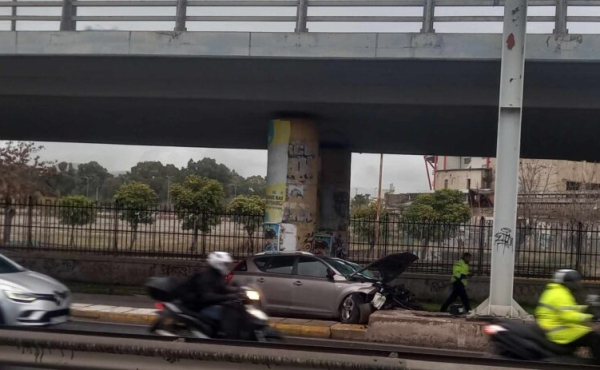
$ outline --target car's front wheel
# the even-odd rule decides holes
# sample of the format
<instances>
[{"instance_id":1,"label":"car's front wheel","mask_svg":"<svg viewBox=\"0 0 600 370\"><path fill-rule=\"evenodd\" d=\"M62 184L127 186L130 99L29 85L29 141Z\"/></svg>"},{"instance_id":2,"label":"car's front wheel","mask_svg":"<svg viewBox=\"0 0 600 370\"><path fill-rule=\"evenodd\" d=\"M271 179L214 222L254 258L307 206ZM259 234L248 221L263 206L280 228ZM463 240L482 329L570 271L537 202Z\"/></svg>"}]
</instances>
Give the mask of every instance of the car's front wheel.
<instances>
[{"instance_id":1,"label":"car's front wheel","mask_svg":"<svg viewBox=\"0 0 600 370\"><path fill-rule=\"evenodd\" d=\"M360 321L361 317L360 310L360 306L365 303L364 299L361 295L353 294L346 297L342 302L340 309L340 319L342 323L356 324Z\"/></svg>"}]
</instances>

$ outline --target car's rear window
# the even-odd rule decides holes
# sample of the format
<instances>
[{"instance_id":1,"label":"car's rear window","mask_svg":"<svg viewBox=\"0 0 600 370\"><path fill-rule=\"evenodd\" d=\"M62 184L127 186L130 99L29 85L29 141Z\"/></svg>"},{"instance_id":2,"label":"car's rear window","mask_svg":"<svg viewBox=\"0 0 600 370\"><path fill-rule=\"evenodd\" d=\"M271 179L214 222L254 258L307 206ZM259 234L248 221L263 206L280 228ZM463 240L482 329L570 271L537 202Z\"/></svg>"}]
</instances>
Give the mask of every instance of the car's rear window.
<instances>
[{"instance_id":1,"label":"car's rear window","mask_svg":"<svg viewBox=\"0 0 600 370\"><path fill-rule=\"evenodd\" d=\"M294 262L295 256L266 256L264 257L259 257L254 259L254 263L260 270L266 273L291 275L292 273Z\"/></svg>"}]
</instances>

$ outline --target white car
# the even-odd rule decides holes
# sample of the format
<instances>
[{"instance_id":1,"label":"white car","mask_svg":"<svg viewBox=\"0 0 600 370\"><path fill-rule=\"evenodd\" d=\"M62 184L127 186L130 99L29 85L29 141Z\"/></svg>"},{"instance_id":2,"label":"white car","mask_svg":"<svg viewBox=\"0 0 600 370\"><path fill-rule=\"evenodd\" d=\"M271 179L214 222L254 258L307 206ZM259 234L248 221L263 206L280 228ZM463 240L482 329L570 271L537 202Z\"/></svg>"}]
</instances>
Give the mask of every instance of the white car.
<instances>
[{"instance_id":1,"label":"white car","mask_svg":"<svg viewBox=\"0 0 600 370\"><path fill-rule=\"evenodd\" d=\"M26 269L0 254L0 325L15 326L45 326L63 323L69 320L71 298L71 294L66 286L52 278Z\"/></svg>"}]
</instances>

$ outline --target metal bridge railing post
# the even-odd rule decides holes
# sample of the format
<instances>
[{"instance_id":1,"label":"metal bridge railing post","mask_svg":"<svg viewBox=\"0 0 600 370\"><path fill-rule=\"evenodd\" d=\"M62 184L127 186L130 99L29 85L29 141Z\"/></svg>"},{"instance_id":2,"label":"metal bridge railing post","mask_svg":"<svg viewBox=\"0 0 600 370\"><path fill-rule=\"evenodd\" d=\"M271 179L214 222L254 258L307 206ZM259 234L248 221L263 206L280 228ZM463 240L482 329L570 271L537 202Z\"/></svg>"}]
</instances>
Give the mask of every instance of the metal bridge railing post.
<instances>
[{"instance_id":1,"label":"metal bridge railing post","mask_svg":"<svg viewBox=\"0 0 600 370\"><path fill-rule=\"evenodd\" d=\"M304 33L308 32L307 23L308 0L298 0L297 7L296 25L295 32L298 33Z\"/></svg>"},{"instance_id":2,"label":"metal bridge railing post","mask_svg":"<svg viewBox=\"0 0 600 370\"><path fill-rule=\"evenodd\" d=\"M435 0L424 0L423 11L423 21L422 26L421 33L434 33L435 31L434 27L435 5Z\"/></svg>"},{"instance_id":3,"label":"metal bridge railing post","mask_svg":"<svg viewBox=\"0 0 600 370\"><path fill-rule=\"evenodd\" d=\"M63 0L61 20L60 27L60 31L76 31L76 21L72 18L75 17L77 12L76 8L73 4L73 0Z\"/></svg>"},{"instance_id":4,"label":"metal bridge railing post","mask_svg":"<svg viewBox=\"0 0 600 370\"><path fill-rule=\"evenodd\" d=\"M187 0L177 0L176 15L176 22L174 30L178 32L188 31L187 30L186 26L187 10Z\"/></svg>"},{"instance_id":5,"label":"metal bridge railing post","mask_svg":"<svg viewBox=\"0 0 600 370\"><path fill-rule=\"evenodd\" d=\"M567 24L568 0L556 0L555 26L554 34L568 34Z\"/></svg>"},{"instance_id":6,"label":"metal bridge railing post","mask_svg":"<svg viewBox=\"0 0 600 370\"><path fill-rule=\"evenodd\" d=\"M12 17L16 17L17 15L17 0L12 0L13 4L13 5L11 8L11 13ZM12 31L16 31L16 25L17 21L14 19L12 19L10 25L10 30Z\"/></svg>"}]
</instances>

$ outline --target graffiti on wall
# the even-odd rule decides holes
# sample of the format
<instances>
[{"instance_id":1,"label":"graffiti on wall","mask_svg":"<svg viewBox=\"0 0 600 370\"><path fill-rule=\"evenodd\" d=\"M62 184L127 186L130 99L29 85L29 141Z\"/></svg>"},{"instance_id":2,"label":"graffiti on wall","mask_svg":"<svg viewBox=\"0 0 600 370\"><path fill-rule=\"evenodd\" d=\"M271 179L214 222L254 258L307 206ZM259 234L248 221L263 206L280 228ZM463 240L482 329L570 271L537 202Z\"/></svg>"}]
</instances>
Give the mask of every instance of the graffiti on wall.
<instances>
[{"instance_id":1,"label":"graffiti on wall","mask_svg":"<svg viewBox=\"0 0 600 370\"><path fill-rule=\"evenodd\" d=\"M425 284L426 284L430 291L434 293L439 293L443 292L448 288L450 284L447 282L439 280L426 280Z\"/></svg>"},{"instance_id":2,"label":"graffiti on wall","mask_svg":"<svg viewBox=\"0 0 600 370\"><path fill-rule=\"evenodd\" d=\"M283 218L284 222L305 223L313 223L314 221L313 213L306 207L303 207L302 205L290 204L284 209Z\"/></svg>"},{"instance_id":3,"label":"graffiti on wall","mask_svg":"<svg viewBox=\"0 0 600 370\"><path fill-rule=\"evenodd\" d=\"M494 235L494 244L497 251L501 250L503 254L507 250L512 250L514 243L514 239L512 235L512 230L509 228L501 228L501 230Z\"/></svg>"},{"instance_id":4,"label":"graffiti on wall","mask_svg":"<svg viewBox=\"0 0 600 370\"><path fill-rule=\"evenodd\" d=\"M288 184L287 193L287 199L291 201L304 199L306 187L305 186L289 185Z\"/></svg>"}]
</instances>

